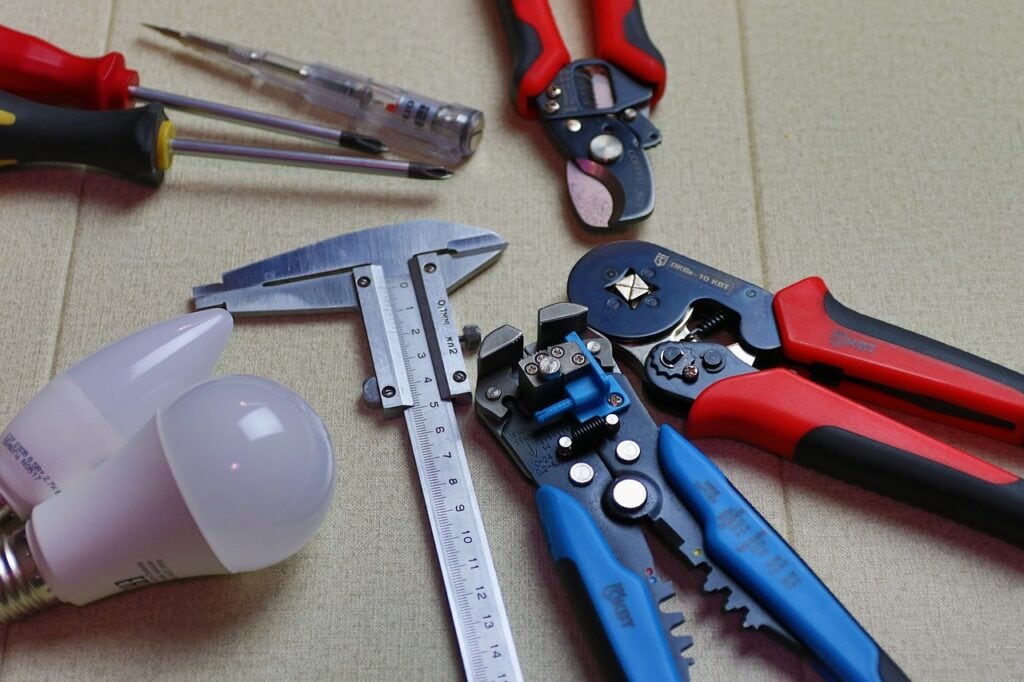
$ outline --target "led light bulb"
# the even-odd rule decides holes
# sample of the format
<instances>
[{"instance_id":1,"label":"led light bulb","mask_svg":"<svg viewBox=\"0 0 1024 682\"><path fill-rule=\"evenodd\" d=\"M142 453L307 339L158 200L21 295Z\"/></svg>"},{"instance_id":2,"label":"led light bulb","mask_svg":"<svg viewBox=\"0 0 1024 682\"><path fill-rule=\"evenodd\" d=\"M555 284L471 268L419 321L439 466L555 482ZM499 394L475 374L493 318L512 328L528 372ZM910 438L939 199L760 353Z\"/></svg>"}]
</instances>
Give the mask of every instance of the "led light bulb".
<instances>
[{"instance_id":1,"label":"led light bulb","mask_svg":"<svg viewBox=\"0 0 1024 682\"><path fill-rule=\"evenodd\" d=\"M147 328L104 347L55 377L17 414L0 438L0 522L14 514L24 521L33 507L61 492L121 448L153 415L187 388L208 377L225 346L233 324L230 314L220 308L185 315Z\"/></svg>"},{"instance_id":2,"label":"led light bulb","mask_svg":"<svg viewBox=\"0 0 1024 682\"><path fill-rule=\"evenodd\" d=\"M25 528L2 538L0 552L0 622L26 616L58 602L82 605L131 588L178 578L256 570L286 559L306 544L317 530L329 506L334 488L334 463L330 439L320 418L304 400L276 382L248 376L223 376L195 385L162 409L119 451L66 491L36 507Z\"/></svg>"}]
</instances>

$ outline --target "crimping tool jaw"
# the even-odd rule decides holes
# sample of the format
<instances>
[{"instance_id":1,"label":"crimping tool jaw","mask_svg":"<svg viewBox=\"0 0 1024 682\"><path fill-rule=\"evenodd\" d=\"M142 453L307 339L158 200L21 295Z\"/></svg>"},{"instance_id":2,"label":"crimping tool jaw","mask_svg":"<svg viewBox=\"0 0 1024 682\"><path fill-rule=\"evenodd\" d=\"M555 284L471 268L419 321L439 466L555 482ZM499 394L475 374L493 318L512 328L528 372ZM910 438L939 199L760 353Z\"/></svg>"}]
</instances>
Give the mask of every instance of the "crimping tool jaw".
<instances>
[{"instance_id":1,"label":"crimping tool jaw","mask_svg":"<svg viewBox=\"0 0 1024 682\"><path fill-rule=\"evenodd\" d=\"M703 323L710 328L702 331L704 340L714 331L727 327L735 330L735 339L751 355L770 354L780 351L781 341L773 310L773 295L764 289L654 244L636 241L611 243L593 249L576 263L568 278L568 299L590 309L589 326L619 344L644 344L665 340L677 333L684 321L691 331Z\"/></svg>"}]
</instances>

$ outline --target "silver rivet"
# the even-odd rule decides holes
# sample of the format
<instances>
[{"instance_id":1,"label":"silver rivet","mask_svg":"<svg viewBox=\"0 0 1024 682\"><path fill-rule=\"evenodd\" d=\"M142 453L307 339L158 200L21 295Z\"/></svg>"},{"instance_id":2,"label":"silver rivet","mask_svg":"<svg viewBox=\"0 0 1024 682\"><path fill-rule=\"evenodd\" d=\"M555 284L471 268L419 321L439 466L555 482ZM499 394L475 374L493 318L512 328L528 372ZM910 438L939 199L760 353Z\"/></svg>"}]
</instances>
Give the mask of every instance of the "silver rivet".
<instances>
[{"instance_id":1,"label":"silver rivet","mask_svg":"<svg viewBox=\"0 0 1024 682\"><path fill-rule=\"evenodd\" d=\"M642 482L638 480L629 478L625 478L618 481L613 485L612 492L612 498L615 504L621 509L625 511L635 511L643 507L647 500L647 492L646 488Z\"/></svg>"},{"instance_id":2,"label":"silver rivet","mask_svg":"<svg viewBox=\"0 0 1024 682\"><path fill-rule=\"evenodd\" d=\"M557 101L553 100L548 100L544 106L546 113L555 113L560 110L560 105Z\"/></svg>"},{"instance_id":3,"label":"silver rivet","mask_svg":"<svg viewBox=\"0 0 1024 682\"><path fill-rule=\"evenodd\" d=\"M581 486L589 484L594 479L594 470L589 464L582 462L577 462L570 467L569 473L569 477L572 483Z\"/></svg>"},{"instance_id":4,"label":"silver rivet","mask_svg":"<svg viewBox=\"0 0 1024 682\"><path fill-rule=\"evenodd\" d=\"M487 399L491 400L495 400L499 399L502 395L501 389L496 386L488 387L485 394Z\"/></svg>"},{"instance_id":5,"label":"silver rivet","mask_svg":"<svg viewBox=\"0 0 1024 682\"><path fill-rule=\"evenodd\" d=\"M547 88L546 93L550 98L559 98L562 94L562 90L560 86L556 84L552 84Z\"/></svg>"},{"instance_id":6,"label":"silver rivet","mask_svg":"<svg viewBox=\"0 0 1024 682\"><path fill-rule=\"evenodd\" d=\"M548 380L552 380L560 376L561 365L560 361L552 357L545 357L539 360L538 363L539 372L543 379Z\"/></svg>"},{"instance_id":7,"label":"silver rivet","mask_svg":"<svg viewBox=\"0 0 1024 682\"><path fill-rule=\"evenodd\" d=\"M613 435L618 432L620 425L619 417L615 414L607 414L604 419L606 434Z\"/></svg>"},{"instance_id":8,"label":"silver rivet","mask_svg":"<svg viewBox=\"0 0 1024 682\"><path fill-rule=\"evenodd\" d=\"M599 353L601 349L601 345L597 340L592 340L587 343L587 349L592 353Z\"/></svg>"},{"instance_id":9,"label":"silver rivet","mask_svg":"<svg viewBox=\"0 0 1024 682\"><path fill-rule=\"evenodd\" d=\"M627 440L622 441L617 444L615 452L618 459L625 463L631 463L639 459L641 453L641 449L638 443L632 440Z\"/></svg>"},{"instance_id":10,"label":"silver rivet","mask_svg":"<svg viewBox=\"0 0 1024 682\"><path fill-rule=\"evenodd\" d=\"M561 436L558 440L556 453L561 457L567 458L572 455L573 442L570 436Z\"/></svg>"},{"instance_id":11,"label":"silver rivet","mask_svg":"<svg viewBox=\"0 0 1024 682\"><path fill-rule=\"evenodd\" d=\"M590 155L596 161L603 164L609 164L614 162L620 158L624 152L624 148L621 141L613 135L605 134L594 136L590 143Z\"/></svg>"},{"instance_id":12,"label":"silver rivet","mask_svg":"<svg viewBox=\"0 0 1024 682\"><path fill-rule=\"evenodd\" d=\"M575 133L579 132L582 128L582 123L577 119L569 119L566 123L566 129L571 133Z\"/></svg>"},{"instance_id":13,"label":"silver rivet","mask_svg":"<svg viewBox=\"0 0 1024 682\"><path fill-rule=\"evenodd\" d=\"M622 112L622 116L624 120L628 121L632 121L636 119L638 114L635 109L631 108L627 108Z\"/></svg>"}]
</instances>

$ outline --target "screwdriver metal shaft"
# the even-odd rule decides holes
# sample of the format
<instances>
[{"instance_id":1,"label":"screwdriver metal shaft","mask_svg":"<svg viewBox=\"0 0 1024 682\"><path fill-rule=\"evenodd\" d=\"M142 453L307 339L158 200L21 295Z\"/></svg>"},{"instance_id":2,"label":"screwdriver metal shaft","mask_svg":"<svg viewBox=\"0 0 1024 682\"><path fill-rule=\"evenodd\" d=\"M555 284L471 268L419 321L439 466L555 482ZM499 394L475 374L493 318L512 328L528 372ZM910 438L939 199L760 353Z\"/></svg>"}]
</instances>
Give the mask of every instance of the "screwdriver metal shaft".
<instances>
[{"instance_id":1,"label":"screwdriver metal shaft","mask_svg":"<svg viewBox=\"0 0 1024 682\"><path fill-rule=\"evenodd\" d=\"M371 78L320 63L307 63L265 50L256 49L152 24L142 25L221 61L245 69L262 81L299 94L313 105L340 113L356 131L383 137L397 149L446 163L459 162L473 154L480 142L484 128L484 112L463 105L442 101L377 81Z\"/></svg>"},{"instance_id":2,"label":"screwdriver metal shaft","mask_svg":"<svg viewBox=\"0 0 1024 682\"><path fill-rule=\"evenodd\" d=\"M174 154L192 155L435 180L450 178L451 172L442 167L409 162L239 145L190 139L176 139L174 126L167 118L162 104L153 102L141 107L109 111L87 111L50 106L26 100L0 90L0 166L12 166L29 163L78 163L109 170L141 183L157 187L162 181L165 171L170 168Z\"/></svg>"},{"instance_id":3,"label":"screwdriver metal shaft","mask_svg":"<svg viewBox=\"0 0 1024 682\"><path fill-rule=\"evenodd\" d=\"M176 154L273 164L404 177L433 180L443 180L452 176L452 172L444 167L411 162L380 159L249 146L182 138L173 138L170 143L171 151Z\"/></svg>"},{"instance_id":4,"label":"screwdriver metal shaft","mask_svg":"<svg viewBox=\"0 0 1024 682\"><path fill-rule=\"evenodd\" d=\"M129 86L128 91L134 100L160 103L170 108L194 114L238 123L273 131L325 142L361 151L380 154L389 150L388 146L378 139L316 124L287 118L159 90L138 86Z\"/></svg>"}]
</instances>

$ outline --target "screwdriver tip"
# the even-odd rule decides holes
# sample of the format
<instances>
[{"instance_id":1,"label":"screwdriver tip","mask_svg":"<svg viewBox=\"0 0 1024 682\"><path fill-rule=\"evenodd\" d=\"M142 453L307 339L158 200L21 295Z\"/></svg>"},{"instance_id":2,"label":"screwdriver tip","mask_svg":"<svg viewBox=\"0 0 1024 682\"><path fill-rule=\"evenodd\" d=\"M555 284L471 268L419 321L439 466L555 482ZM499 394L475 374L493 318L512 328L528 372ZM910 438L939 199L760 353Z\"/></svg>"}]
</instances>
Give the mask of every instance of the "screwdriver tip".
<instances>
[{"instance_id":1,"label":"screwdriver tip","mask_svg":"<svg viewBox=\"0 0 1024 682\"><path fill-rule=\"evenodd\" d=\"M424 164L414 163L409 163L408 177L417 179L438 180L448 179L453 175L452 171L442 166L429 166Z\"/></svg>"},{"instance_id":2,"label":"screwdriver tip","mask_svg":"<svg viewBox=\"0 0 1024 682\"><path fill-rule=\"evenodd\" d=\"M168 37L180 40L183 36L181 32L168 28L142 22L142 25L159 33Z\"/></svg>"},{"instance_id":3,"label":"screwdriver tip","mask_svg":"<svg viewBox=\"0 0 1024 682\"><path fill-rule=\"evenodd\" d=\"M343 147L360 151L377 154L381 154L387 152L391 148L379 139L347 132L342 132L339 136L339 145Z\"/></svg>"}]
</instances>

